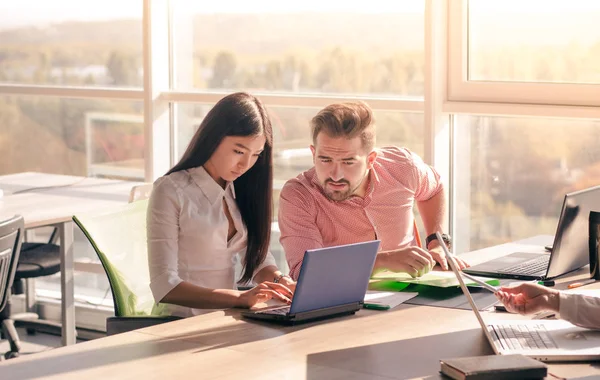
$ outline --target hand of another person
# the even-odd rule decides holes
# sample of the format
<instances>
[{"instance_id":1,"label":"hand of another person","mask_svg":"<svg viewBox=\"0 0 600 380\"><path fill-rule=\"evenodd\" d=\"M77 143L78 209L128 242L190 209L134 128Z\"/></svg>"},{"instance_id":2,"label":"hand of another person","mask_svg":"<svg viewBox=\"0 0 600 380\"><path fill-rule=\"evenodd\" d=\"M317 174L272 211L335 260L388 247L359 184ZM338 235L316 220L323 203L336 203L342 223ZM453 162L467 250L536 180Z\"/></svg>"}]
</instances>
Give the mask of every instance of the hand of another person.
<instances>
[{"instance_id":1,"label":"hand of another person","mask_svg":"<svg viewBox=\"0 0 600 380\"><path fill-rule=\"evenodd\" d=\"M283 276L279 281L280 284L282 284L288 288L292 293L295 292L296 286L296 281L295 281L291 278L287 276Z\"/></svg>"},{"instance_id":2,"label":"hand of another person","mask_svg":"<svg viewBox=\"0 0 600 380\"><path fill-rule=\"evenodd\" d=\"M559 291L536 284L532 283L523 283L513 287L502 287L500 291L496 293L496 297L505 305L507 311L522 314L533 314L542 311L549 311L559 312Z\"/></svg>"},{"instance_id":3,"label":"hand of another person","mask_svg":"<svg viewBox=\"0 0 600 380\"><path fill-rule=\"evenodd\" d=\"M432 248L429 248L429 252L436 262L440 265L441 269L445 271L450 269L447 262L445 254L438 242L435 240L428 245ZM454 260L457 265L459 270L465 269L470 266L467 262L457 256L453 256Z\"/></svg>"},{"instance_id":4,"label":"hand of another person","mask_svg":"<svg viewBox=\"0 0 600 380\"><path fill-rule=\"evenodd\" d=\"M287 286L279 283L267 282L263 282L251 289L241 293L239 299L239 306L250 308L260 303L263 303L271 299L275 299L285 303L290 304L293 293Z\"/></svg>"},{"instance_id":5,"label":"hand of another person","mask_svg":"<svg viewBox=\"0 0 600 380\"><path fill-rule=\"evenodd\" d=\"M407 248L380 252L382 260L381 264L386 269L393 272L403 272L408 274L413 277L419 277L429 272L435 264L435 262L430 253L417 246L412 246Z\"/></svg>"}]
</instances>

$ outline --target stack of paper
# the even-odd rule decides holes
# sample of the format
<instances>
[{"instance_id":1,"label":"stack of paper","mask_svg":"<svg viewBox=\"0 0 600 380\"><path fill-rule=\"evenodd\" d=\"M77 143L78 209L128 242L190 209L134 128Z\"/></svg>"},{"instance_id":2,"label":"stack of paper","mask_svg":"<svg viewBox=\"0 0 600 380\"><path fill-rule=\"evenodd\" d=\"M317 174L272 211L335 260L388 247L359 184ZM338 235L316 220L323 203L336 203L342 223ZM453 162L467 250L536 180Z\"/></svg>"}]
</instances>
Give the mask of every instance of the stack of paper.
<instances>
[{"instance_id":1,"label":"stack of paper","mask_svg":"<svg viewBox=\"0 0 600 380\"><path fill-rule=\"evenodd\" d=\"M364 307L368 309L385 310L393 308L398 305L415 297L419 294L415 292L396 292L374 291L367 291L364 300Z\"/></svg>"}]
</instances>

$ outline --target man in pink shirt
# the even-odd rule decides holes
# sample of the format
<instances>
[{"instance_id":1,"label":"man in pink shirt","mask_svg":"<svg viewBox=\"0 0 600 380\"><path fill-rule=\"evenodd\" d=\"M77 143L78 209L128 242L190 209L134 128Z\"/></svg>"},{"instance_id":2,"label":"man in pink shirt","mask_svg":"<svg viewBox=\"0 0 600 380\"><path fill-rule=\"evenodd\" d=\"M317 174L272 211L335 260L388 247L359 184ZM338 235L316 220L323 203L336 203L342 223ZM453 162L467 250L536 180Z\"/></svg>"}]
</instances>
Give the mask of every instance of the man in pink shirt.
<instances>
[{"instance_id":1,"label":"man in pink shirt","mask_svg":"<svg viewBox=\"0 0 600 380\"><path fill-rule=\"evenodd\" d=\"M361 242L377 239L381 240L381 248L375 263L374 272L385 270L396 272L404 272L416 277L428 272L438 262L443 270L449 269L435 236L435 231L442 231L445 206L443 185L436 170L424 163L420 157L405 148L390 147L375 149L375 125L372 111L364 102L333 104L320 111L311 121L313 143L312 148L314 167L287 182L281 191L278 220L281 233L280 241L285 251L292 278L297 279L305 251L309 249ZM427 234L426 249L417 246L413 230L414 220L413 207L416 200ZM461 268L468 265L459 260Z\"/></svg>"}]
</instances>

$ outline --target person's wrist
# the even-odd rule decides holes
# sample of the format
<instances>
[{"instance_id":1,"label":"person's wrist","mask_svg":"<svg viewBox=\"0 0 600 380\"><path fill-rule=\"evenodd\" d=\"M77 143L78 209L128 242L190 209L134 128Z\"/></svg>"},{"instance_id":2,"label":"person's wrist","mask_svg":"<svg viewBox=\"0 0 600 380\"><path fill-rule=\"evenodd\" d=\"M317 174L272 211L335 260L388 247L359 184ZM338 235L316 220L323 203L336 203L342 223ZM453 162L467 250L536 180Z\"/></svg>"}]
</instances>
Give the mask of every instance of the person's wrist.
<instances>
[{"instance_id":1,"label":"person's wrist","mask_svg":"<svg viewBox=\"0 0 600 380\"><path fill-rule=\"evenodd\" d=\"M374 266L374 271L381 271L385 270L388 266L389 256L389 252L386 252L382 251L377 254Z\"/></svg>"},{"instance_id":2,"label":"person's wrist","mask_svg":"<svg viewBox=\"0 0 600 380\"><path fill-rule=\"evenodd\" d=\"M555 290L552 290L549 294L548 298L549 300L549 305L551 310L557 313L559 313L560 309L560 295L559 291Z\"/></svg>"},{"instance_id":3,"label":"person's wrist","mask_svg":"<svg viewBox=\"0 0 600 380\"><path fill-rule=\"evenodd\" d=\"M427 245L426 249L429 250L433 250L437 248L441 248L441 246L438 240L433 240Z\"/></svg>"},{"instance_id":4,"label":"person's wrist","mask_svg":"<svg viewBox=\"0 0 600 380\"><path fill-rule=\"evenodd\" d=\"M282 277L282 280L281 278L280 283L286 286L292 285L296 283L295 282L291 277L286 275L287 276Z\"/></svg>"},{"instance_id":5,"label":"person's wrist","mask_svg":"<svg viewBox=\"0 0 600 380\"><path fill-rule=\"evenodd\" d=\"M242 307L247 307L247 302L244 296L247 291L243 291L237 290L235 291L234 292L234 307L238 307L238 308Z\"/></svg>"},{"instance_id":6,"label":"person's wrist","mask_svg":"<svg viewBox=\"0 0 600 380\"><path fill-rule=\"evenodd\" d=\"M431 233L433 234L428 235L425 240L425 249L429 250L441 246L441 242L438 241L437 236L435 233ZM452 241L451 237L447 234L442 233L441 236L448 249L451 249L452 245Z\"/></svg>"},{"instance_id":7,"label":"person's wrist","mask_svg":"<svg viewBox=\"0 0 600 380\"><path fill-rule=\"evenodd\" d=\"M274 283L280 283L286 285L290 280L293 282L292 278L289 275L285 274L279 274L278 276L277 274L273 280Z\"/></svg>"}]
</instances>

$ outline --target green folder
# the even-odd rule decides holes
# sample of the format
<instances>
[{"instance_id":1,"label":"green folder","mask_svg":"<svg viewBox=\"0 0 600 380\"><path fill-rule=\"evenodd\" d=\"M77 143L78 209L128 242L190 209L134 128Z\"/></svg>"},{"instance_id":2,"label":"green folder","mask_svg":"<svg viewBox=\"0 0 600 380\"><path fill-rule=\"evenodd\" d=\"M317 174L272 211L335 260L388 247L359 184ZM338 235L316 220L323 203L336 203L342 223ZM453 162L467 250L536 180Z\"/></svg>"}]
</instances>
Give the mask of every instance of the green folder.
<instances>
[{"instance_id":1,"label":"green folder","mask_svg":"<svg viewBox=\"0 0 600 380\"><path fill-rule=\"evenodd\" d=\"M372 277L373 280L378 280L377 283L381 282L386 283L386 288L392 287L400 291L412 284L438 287L445 288L459 286L458 280L452 271L432 271L420 277L414 278L405 273L399 273L389 272L380 272ZM500 281L497 279L480 277L482 280L491 285L496 286L500 285ZM473 282L464 282L469 286L481 286ZM400 284L395 286L394 287L394 282Z\"/></svg>"}]
</instances>

